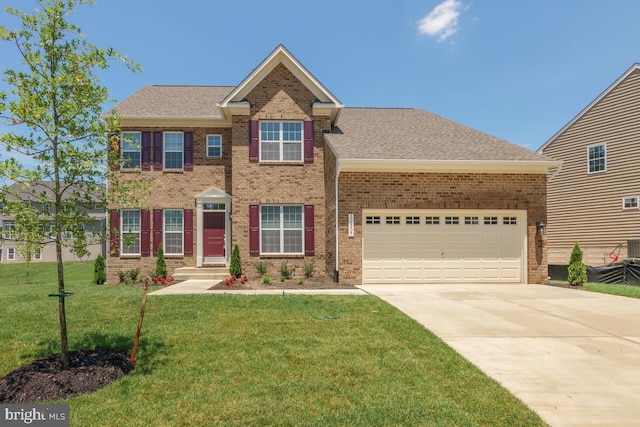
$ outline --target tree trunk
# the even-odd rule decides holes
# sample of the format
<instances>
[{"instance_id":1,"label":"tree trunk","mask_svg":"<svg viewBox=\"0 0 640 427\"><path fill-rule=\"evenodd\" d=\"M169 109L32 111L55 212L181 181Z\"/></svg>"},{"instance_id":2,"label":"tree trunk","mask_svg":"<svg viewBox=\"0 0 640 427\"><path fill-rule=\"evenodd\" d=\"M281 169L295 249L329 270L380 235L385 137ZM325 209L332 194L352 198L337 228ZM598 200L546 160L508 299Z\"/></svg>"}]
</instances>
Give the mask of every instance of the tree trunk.
<instances>
[{"instance_id":1,"label":"tree trunk","mask_svg":"<svg viewBox=\"0 0 640 427\"><path fill-rule=\"evenodd\" d=\"M57 267L58 280L59 306L60 332L61 334L61 355L63 370L69 369L70 364L68 347L67 326L66 322L65 299L64 293L65 291L62 255L61 234L60 227L57 227L56 251Z\"/></svg>"}]
</instances>

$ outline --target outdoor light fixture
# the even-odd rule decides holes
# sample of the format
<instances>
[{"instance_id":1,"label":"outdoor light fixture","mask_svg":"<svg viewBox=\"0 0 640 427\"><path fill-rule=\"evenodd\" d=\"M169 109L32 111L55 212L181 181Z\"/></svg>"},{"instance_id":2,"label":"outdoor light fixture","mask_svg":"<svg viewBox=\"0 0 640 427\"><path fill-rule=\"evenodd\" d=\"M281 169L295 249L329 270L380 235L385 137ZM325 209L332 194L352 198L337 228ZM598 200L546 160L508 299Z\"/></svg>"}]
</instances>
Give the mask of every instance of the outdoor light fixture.
<instances>
[{"instance_id":1,"label":"outdoor light fixture","mask_svg":"<svg viewBox=\"0 0 640 427\"><path fill-rule=\"evenodd\" d=\"M538 221L536 224L537 234L541 236L546 234L546 224L542 221Z\"/></svg>"}]
</instances>

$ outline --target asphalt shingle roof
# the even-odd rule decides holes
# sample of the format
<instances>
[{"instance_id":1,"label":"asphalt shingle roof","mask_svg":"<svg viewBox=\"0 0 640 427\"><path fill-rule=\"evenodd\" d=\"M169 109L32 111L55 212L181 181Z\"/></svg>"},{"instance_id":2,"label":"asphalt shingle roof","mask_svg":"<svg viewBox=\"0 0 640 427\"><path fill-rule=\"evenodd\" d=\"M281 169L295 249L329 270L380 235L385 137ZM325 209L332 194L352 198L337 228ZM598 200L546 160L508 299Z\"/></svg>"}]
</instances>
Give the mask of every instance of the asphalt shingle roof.
<instances>
[{"instance_id":1,"label":"asphalt shingle roof","mask_svg":"<svg viewBox=\"0 0 640 427\"><path fill-rule=\"evenodd\" d=\"M183 118L200 117L221 118L222 115L216 104L222 100L235 88L231 86L164 86L153 85L145 86L113 108L126 117L147 117L151 118L162 117Z\"/></svg>"},{"instance_id":2,"label":"asphalt shingle roof","mask_svg":"<svg viewBox=\"0 0 640 427\"><path fill-rule=\"evenodd\" d=\"M398 160L413 159L445 161L549 161L549 158L519 146L420 109L382 108L344 108L335 127L325 136L340 159L357 159L370 160L383 159Z\"/></svg>"}]
</instances>

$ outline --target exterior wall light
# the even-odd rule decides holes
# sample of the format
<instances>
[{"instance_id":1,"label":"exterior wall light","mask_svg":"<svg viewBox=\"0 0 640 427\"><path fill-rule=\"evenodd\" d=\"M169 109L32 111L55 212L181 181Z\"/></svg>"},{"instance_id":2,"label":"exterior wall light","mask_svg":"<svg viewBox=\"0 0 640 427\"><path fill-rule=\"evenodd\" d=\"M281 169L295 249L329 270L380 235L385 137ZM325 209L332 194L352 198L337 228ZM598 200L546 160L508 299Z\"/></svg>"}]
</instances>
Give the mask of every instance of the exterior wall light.
<instances>
[{"instance_id":1,"label":"exterior wall light","mask_svg":"<svg viewBox=\"0 0 640 427\"><path fill-rule=\"evenodd\" d=\"M542 221L537 221L536 224L537 234L541 236L546 234L546 224Z\"/></svg>"}]
</instances>

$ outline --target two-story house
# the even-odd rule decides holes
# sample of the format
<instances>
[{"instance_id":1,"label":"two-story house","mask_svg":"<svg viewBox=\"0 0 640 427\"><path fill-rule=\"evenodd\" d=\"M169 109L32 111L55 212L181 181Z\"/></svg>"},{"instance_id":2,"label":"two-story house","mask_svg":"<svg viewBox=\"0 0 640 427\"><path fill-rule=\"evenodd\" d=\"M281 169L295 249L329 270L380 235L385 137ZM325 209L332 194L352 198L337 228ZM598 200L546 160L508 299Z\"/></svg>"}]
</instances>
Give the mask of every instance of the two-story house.
<instances>
[{"instance_id":1,"label":"two-story house","mask_svg":"<svg viewBox=\"0 0 640 427\"><path fill-rule=\"evenodd\" d=\"M6 196L8 201L14 201L19 200L25 203L29 203L42 213L43 220L38 226L39 234L36 239L43 245L39 247L26 247L22 248L21 244L24 238L16 233L16 217L5 210L4 206L0 203L0 223L3 235L0 241L0 262L26 262L26 249L32 250L29 255L30 261L56 262L56 255L55 238L51 215L54 209L52 190L54 182L48 181L41 181L32 184L12 183ZM94 222L86 225L84 232L84 240L88 254L81 259L71 250L74 244L72 233L68 232L63 233L62 257L64 261L93 260L99 255L106 255L106 245L104 240L106 227L106 212L102 209L79 207L86 210ZM42 204L39 194L46 194L51 195L50 202ZM87 194L83 187L75 185L73 190L78 193ZM103 197L102 193L94 197Z\"/></svg>"},{"instance_id":2,"label":"two-story house","mask_svg":"<svg viewBox=\"0 0 640 427\"><path fill-rule=\"evenodd\" d=\"M283 261L299 268L308 261L341 283L499 282L542 283L547 279L545 223L547 172L558 164L541 155L419 109L347 108L286 49L280 45L237 86L145 86L113 109L123 115L119 150L126 162L120 169L122 179L150 179L157 184L143 206L113 206L109 213L112 232L107 280L115 283L118 270L136 268L146 272L155 267L155 255L161 243L170 272L180 267L228 266L233 245L239 244L244 270L252 272L255 264L262 261L275 272Z\"/></svg>"},{"instance_id":3,"label":"two-story house","mask_svg":"<svg viewBox=\"0 0 640 427\"><path fill-rule=\"evenodd\" d=\"M627 257L627 240L640 240L640 194L638 166L640 162L640 147L637 143L640 133L640 63L631 67L543 145L537 151L563 163L561 169L550 181L548 187L548 229L549 265L567 266L574 242L579 242L584 252L585 261L588 265L599 266Z\"/></svg>"}]
</instances>

